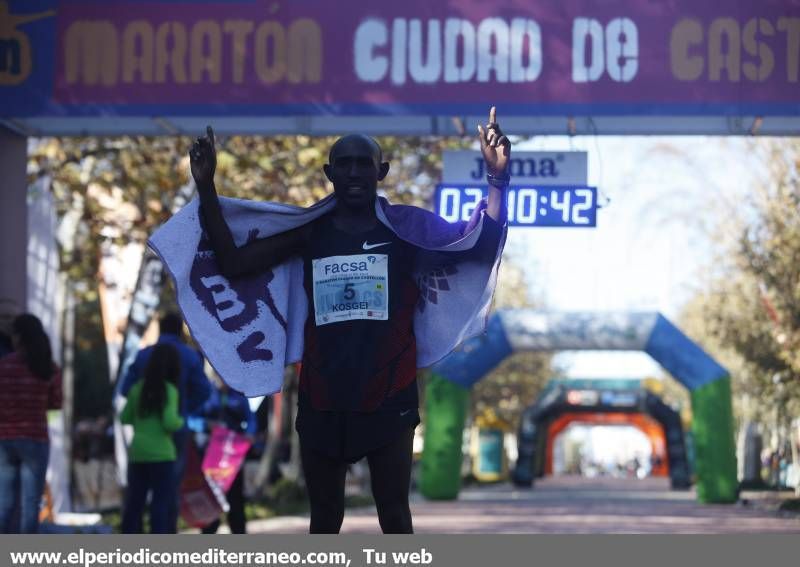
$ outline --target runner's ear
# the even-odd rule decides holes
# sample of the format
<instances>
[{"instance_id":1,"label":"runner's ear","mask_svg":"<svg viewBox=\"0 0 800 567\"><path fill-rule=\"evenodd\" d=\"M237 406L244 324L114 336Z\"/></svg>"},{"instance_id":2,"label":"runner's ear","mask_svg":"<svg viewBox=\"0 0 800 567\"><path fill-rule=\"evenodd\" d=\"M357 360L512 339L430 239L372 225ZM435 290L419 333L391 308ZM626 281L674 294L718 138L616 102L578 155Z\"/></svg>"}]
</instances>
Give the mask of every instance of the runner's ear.
<instances>
[{"instance_id":1,"label":"runner's ear","mask_svg":"<svg viewBox=\"0 0 800 567\"><path fill-rule=\"evenodd\" d=\"M330 164L324 164L323 166L323 170L326 176L329 181L333 182L332 175L331 167Z\"/></svg>"},{"instance_id":2,"label":"runner's ear","mask_svg":"<svg viewBox=\"0 0 800 567\"><path fill-rule=\"evenodd\" d=\"M378 180L381 181L385 178L389 171L390 166L389 162L382 162L380 166L378 176Z\"/></svg>"}]
</instances>

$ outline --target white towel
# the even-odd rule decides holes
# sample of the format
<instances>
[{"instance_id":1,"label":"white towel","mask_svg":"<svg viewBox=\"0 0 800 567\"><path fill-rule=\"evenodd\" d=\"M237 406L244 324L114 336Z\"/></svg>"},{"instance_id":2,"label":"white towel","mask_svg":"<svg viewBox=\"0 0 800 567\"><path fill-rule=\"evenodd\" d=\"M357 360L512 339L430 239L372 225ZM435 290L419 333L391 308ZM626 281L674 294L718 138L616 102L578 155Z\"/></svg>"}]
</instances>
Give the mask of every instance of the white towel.
<instances>
[{"instance_id":1,"label":"white towel","mask_svg":"<svg viewBox=\"0 0 800 567\"><path fill-rule=\"evenodd\" d=\"M196 198L155 232L149 240L149 246L161 257L175 284L178 303L192 335L212 366L228 385L250 397L273 394L281 389L285 365L301 360L303 351L303 330L308 312L308 302L303 285L303 267L300 257L293 258L261 274L229 281L220 274L212 250L199 222L199 202ZM483 226L485 202L476 209L469 223L448 223L433 213L416 207L390 204L380 197L375 203L378 219L401 238L421 248L415 278L420 288L420 298L414 321L418 367L426 367L441 359L463 341L484 331L505 238L505 228L493 262L459 261L444 257L437 252L467 250L475 246ZM220 198L223 213L238 247L253 238L262 238L301 226L330 211L335 205L334 194L308 208L276 203Z\"/></svg>"}]
</instances>

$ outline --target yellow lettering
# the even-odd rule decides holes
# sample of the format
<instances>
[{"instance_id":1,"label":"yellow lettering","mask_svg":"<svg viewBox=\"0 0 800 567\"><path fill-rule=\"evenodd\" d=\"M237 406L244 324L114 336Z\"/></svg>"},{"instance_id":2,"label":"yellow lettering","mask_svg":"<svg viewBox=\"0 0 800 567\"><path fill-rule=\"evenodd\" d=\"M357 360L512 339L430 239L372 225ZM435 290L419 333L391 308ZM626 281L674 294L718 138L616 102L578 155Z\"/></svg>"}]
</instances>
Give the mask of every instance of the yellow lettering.
<instances>
[{"instance_id":1,"label":"yellow lettering","mask_svg":"<svg viewBox=\"0 0 800 567\"><path fill-rule=\"evenodd\" d=\"M256 73L260 80L266 84L272 84L278 82L284 77L286 70L286 40L284 28L278 22L265 21L257 28L255 39L255 67Z\"/></svg>"},{"instance_id":2,"label":"yellow lettering","mask_svg":"<svg viewBox=\"0 0 800 567\"><path fill-rule=\"evenodd\" d=\"M293 84L318 83L322 80L323 52L321 28L317 21L301 17L286 27L275 21L254 22L242 19L220 20L199 20L189 30L182 22L168 21L156 25L145 19L134 20L118 30L110 20L75 21L67 29L64 42L66 84L115 86L119 81L126 84L180 84L208 82L217 84L223 81L223 70L233 84L243 84L246 73L254 70L260 82L270 85L283 81ZM16 71L19 47L13 42L0 43L0 75L4 65ZM231 51L229 78L223 66L223 33L229 38Z\"/></svg>"},{"instance_id":3,"label":"yellow lettering","mask_svg":"<svg viewBox=\"0 0 800 567\"><path fill-rule=\"evenodd\" d=\"M229 20L224 23L223 28L224 32L230 34L232 39L232 78L234 83L238 84L243 82L244 70L244 66L246 55L246 41L249 34L252 33L254 26L252 22L247 20Z\"/></svg>"},{"instance_id":4,"label":"yellow lettering","mask_svg":"<svg viewBox=\"0 0 800 567\"><path fill-rule=\"evenodd\" d=\"M289 38L288 67L288 83L302 83L305 78L308 83L318 83L321 79L322 57L322 43L320 26L314 21L309 19L299 19L291 24L288 31Z\"/></svg>"},{"instance_id":5,"label":"yellow lettering","mask_svg":"<svg viewBox=\"0 0 800 567\"><path fill-rule=\"evenodd\" d=\"M22 83L29 76L31 69L31 56L30 43L27 37L24 33L12 32L8 37L0 38L0 85L13 85Z\"/></svg>"},{"instance_id":6,"label":"yellow lettering","mask_svg":"<svg viewBox=\"0 0 800 567\"><path fill-rule=\"evenodd\" d=\"M154 33L151 24L144 20L136 20L127 25L123 33L122 81L126 83L134 83L134 74L138 71L142 83L151 83L153 79L153 46Z\"/></svg>"},{"instance_id":7,"label":"yellow lettering","mask_svg":"<svg viewBox=\"0 0 800 567\"><path fill-rule=\"evenodd\" d=\"M774 28L768 20L762 18L758 19L753 18L748 21L743 28L742 39L742 44L745 51L750 55L759 57L760 62L759 66L752 62L744 62L742 65L742 72L747 79L751 81L763 82L769 77L774 68L774 55L771 48L764 42L759 42L757 36L758 32L763 36L772 36L775 32Z\"/></svg>"},{"instance_id":8,"label":"yellow lettering","mask_svg":"<svg viewBox=\"0 0 800 567\"><path fill-rule=\"evenodd\" d=\"M690 19L683 19L674 26L671 33L670 45L671 65L672 74L677 79L683 81L695 81L702 75L704 64L703 57L699 55L690 56L691 47L701 45L703 40L703 28L698 20Z\"/></svg>"},{"instance_id":9,"label":"yellow lettering","mask_svg":"<svg viewBox=\"0 0 800 567\"><path fill-rule=\"evenodd\" d=\"M219 24L212 20L200 20L193 26L191 34L191 82L196 83L202 82L206 72L211 83L219 83L221 79L222 43L221 32Z\"/></svg>"},{"instance_id":10,"label":"yellow lettering","mask_svg":"<svg viewBox=\"0 0 800 567\"><path fill-rule=\"evenodd\" d=\"M9 14L8 6L6 1L0 1L0 85L16 85L25 81L31 73L32 67L32 52L28 35L17 28L28 23L53 16L56 12L52 10L43 12L20 14Z\"/></svg>"},{"instance_id":11,"label":"yellow lettering","mask_svg":"<svg viewBox=\"0 0 800 567\"><path fill-rule=\"evenodd\" d=\"M709 67L709 80L714 81L721 81L722 69L726 70L729 82L736 82L740 81L740 67L741 57L740 34L738 22L732 18L718 18L712 21L709 30L709 53L708 57Z\"/></svg>"},{"instance_id":12,"label":"yellow lettering","mask_svg":"<svg viewBox=\"0 0 800 567\"><path fill-rule=\"evenodd\" d=\"M187 40L187 33L184 25L179 22L165 22L157 28L155 40L155 83L166 83L167 68L170 68L173 82L177 84L185 84L187 80L186 66ZM171 46L169 43L171 38Z\"/></svg>"},{"instance_id":13,"label":"yellow lettering","mask_svg":"<svg viewBox=\"0 0 800 567\"><path fill-rule=\"evenodd\" d=\"M77 21L70 25L65 34L65 76L67 84L74 84L78 82L80 77L85 85L95 85L99 83L105 86L112 86L116 84L118 79L118 32L111 22L103 20L96 21Z\"/></svg>"},{"instance_id":14,"label":"yellow lettering","mask_svg":"<svg viewBox=\"0 0 800 567\"><path fill-rule=\"evenodd\" d=\"M779 17L777 24L778 30L787 34L787 78L789 82L794 83L798 82L798 74L800 59L800 18L796 17Z\"/></svg>"}]
</instances>

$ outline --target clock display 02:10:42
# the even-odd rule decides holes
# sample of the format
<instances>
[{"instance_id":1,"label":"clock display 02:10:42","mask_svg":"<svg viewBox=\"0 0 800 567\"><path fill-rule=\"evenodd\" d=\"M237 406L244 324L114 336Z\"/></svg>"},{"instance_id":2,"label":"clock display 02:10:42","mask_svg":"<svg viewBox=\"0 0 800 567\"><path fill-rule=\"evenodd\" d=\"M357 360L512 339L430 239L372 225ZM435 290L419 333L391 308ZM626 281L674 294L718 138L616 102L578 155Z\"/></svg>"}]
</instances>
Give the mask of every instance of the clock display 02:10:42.
<instances>
[{"instance_id":1,"label":"clock display 02:10:42","mask_svg":"<svg viewBox=\"0 0 800 567\"><path fill-rule=\"evenodd\" d=\"M590 227L596 226L597 188L584 186L520 187L511 186L507 189L508 221L510 226ZM468 220L482 198L487 195L487 188L464 185L441 184L436 189L434 206L436 213L449 222Z\"/></svg>"}]
</instances>

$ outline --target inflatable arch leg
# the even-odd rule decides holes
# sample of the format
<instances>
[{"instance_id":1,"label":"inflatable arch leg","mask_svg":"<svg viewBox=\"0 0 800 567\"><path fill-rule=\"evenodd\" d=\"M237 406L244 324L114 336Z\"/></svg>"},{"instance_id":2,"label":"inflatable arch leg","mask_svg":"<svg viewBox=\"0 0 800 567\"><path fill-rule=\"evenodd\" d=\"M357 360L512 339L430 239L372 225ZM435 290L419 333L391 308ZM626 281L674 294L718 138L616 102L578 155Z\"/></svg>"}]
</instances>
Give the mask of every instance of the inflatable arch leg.
<instances>
[{"instance_id":1,"label":"inflatable arch leg","mask_svg":"<svg viewBox=\"0 0 800 567\"><path fill-rule=\"evenodd\" d=\"M462 448L463 433L470 395L470 390L432 373L427 380L425 394L425 438L419 484L420 491L426 498L434 500L451 500L457 498L461 482Z\"/></svg>"},{"instance_id":2,"label":"inflatable arch leg","mask_svg":"<svg viewBox=\"0 0 800 567\"><path fill-rule=\"evenodd\" d=\"M695 445L698 501L705 503L732 503L738 499L738 484L736 474L736 458L732 409L730 377L726 377L699 387L691 391L692 408L692 432Z\"/></svg>"}]
</instances>

